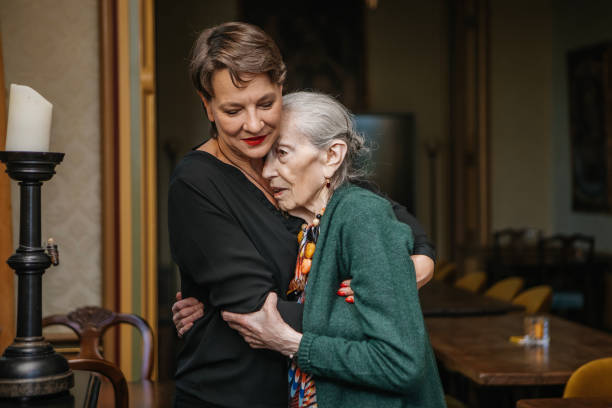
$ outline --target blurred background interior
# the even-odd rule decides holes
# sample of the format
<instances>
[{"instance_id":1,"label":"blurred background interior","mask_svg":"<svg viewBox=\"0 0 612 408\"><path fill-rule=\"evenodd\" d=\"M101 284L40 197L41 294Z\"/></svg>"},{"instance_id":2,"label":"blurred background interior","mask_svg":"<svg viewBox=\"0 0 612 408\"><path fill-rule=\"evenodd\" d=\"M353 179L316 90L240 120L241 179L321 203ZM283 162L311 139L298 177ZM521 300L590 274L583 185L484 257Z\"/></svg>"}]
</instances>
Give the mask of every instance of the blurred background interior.
<instances>
[{"instance_id":1,"label":"blurred background interior","mask_svg":"<svg viewBox=\"0 0 612 408\"><path fill-rule=\"evenodd\" d=\"M172 378L177 341L169 310L179 286L178 273L169 255L166 202L169 175L181 156L208 137L209 125L187 73L188 53L201 29L233 19L261 25L278 43L289 68L285 90L314 89L335 95L355 113L358 124L375 146L372 164L376 184L415 213L437 249L437 281L450 284L470 273L484 272L484 281L475 291L483 290L508 277L521 277L525 289L545 284L553 290L547 310L556 315L606 332L612 331L611 277L612 217L612 2L557 0L347 0L298 2L230 0L183 0L179 2L144 0L0 0L0 29L6 100L10 82L32 86L54 104L51 150L67 154L54 179L43 187L43 237L53 236L60 245L62 264L44 275L43 315L63 313L88 304L145 317L156 335L154 378ZM105 356L117 363L128 379L139 377L141 339L129 329L110 330L104 341ZM3 179L0 210L3 260L17 248L19 188ZM13 271L0 263L0 350L12 341L15 309ZM68 347L71 340L66 331L48 331L48 335ZM459 398L468 386L452 384Z\"/></svg>"}]
</instances>

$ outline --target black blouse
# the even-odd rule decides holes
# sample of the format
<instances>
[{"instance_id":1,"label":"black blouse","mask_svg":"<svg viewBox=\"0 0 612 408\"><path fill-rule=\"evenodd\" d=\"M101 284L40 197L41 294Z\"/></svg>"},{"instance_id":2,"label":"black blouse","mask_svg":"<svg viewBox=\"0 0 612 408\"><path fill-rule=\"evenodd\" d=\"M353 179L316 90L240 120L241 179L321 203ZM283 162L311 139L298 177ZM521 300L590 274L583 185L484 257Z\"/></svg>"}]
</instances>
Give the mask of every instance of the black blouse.
<instances>
[{"instance_id":1,"label":"black blouse","mask_svg":"<svg viewBox=\"0 0 612 408\"><path fill-rule=\"evenodd\" d=\"M179 353L176 376L177 406L186 407L203 405L231 407L287 407L287 363L283 356L273 351L251 349L238 333L229 327L221 318L220 311L225 310L240 313L249 313L260 309L271 290L279 294L278 309L284 320L297 330L301 329L302 305L286 300L285 292L293 273L297 251L296 235L303 220L280 213L267 199L237 168L222 162L206 152L194 150L183 158L171 176L169 194L169 231L172 256L180 270L183 297L195 297L203 302L206 312L184 336L184 346ZM415 248L426 248L420 252L433 258L433 250L421 228L409 221L416 221L404 208L394 203L394 208L399 219L412 226L415 234Z\"/></svg>"},{"instance_id":2,"label":"black blouse","mask_svg":"<svg viewBox=\"0 0 612 408\"><path fill-rule=\"evenodd\" d=\"M279 296L279 310L286 321L294 326L301 322L300 305L286 301L285 291L292 276L297 250L297 233L303 220L284 216L266 198L238 169L220 161L208 153L196 150L187 154L176 168L171 179L169 193L169 230L172 255L180 270L183 297L196 297L203 302L206 312L185 335L183 348L179 353L176 380L177 391L184 400L193 399L217 405L235 407L287 407L287 365L284 356L271 351L251 349L238 333L230 328L221 318L220 311L225 310L240 313L248 313L260 309L269 291L276 291Z\"/></svg>"}]
</instances>

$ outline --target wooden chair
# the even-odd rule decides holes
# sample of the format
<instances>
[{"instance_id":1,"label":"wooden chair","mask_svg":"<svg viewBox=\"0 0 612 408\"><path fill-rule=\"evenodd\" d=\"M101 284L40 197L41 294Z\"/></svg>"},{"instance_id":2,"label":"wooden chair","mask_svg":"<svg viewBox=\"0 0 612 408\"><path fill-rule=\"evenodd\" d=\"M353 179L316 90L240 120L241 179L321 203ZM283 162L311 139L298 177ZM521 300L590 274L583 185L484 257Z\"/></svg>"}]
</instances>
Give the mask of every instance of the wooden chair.
<instances>
[{"instance_id":1,"label":"wooden chair","mask_svg":"<svg viewBox=\"0 0 612 408\"><path fill-rule=\"evenodd\" d=\"M533 228L522 228L518 229L508 228L494 232L492 246L492 251L488 260L487 271L491 280L496 281L516 274L517 267L522 269L521 275L526 275L528 285L529 281L533 285L541 283L539 279L539 270L532 271L524 269L524 265L537 264L538 252L538 245L541 235L541 231Z\"/></svg>"},{"instance_id":2,"label":"wooden chair","mask_svg":"<svg viewBox=\"0 0 612 408\"><path fill-rule=\"evenodd\" d=\"M524 250L529 247L536 247L541 237L541 231L533 228L526 228L518 229L508 228L494 232L493 239L493 246L496 257L497 256L503 261L513 262L519 257L523 255Z\"/></svg>"},{"instance_id":3,"label":"wooden chair","mask_svg":"<svg viewBox=\"0 0 612 408\"><path fill-rule=\"evenodd\" d=\"M589 398L595 397L604 398L612 398L612 356L591 361L578 368L571 376L566 384L563 396L565 398L578 398L582 397Z\"/></svg>"},{"instance_id":4,"label":"wooden chair","mask_svg":"<svg viewBox=\"0 0 612 408\"><path fill-rule=\"evenodd\" d=\"M557 234L541 239L539 243L540 250L545 261L549 261L549 257L554 257L556 262L569 263L586 263L591 262L594 256L595 242L594 237L578 233L569 235Z\"/></svg>"},{"instance_id":5,"label":"wooden chair","mask_svg":"<svg viewBox=\"0 0 612 408\"><path fill-rule=\"evenodd\" d=\"M455 281L454 286L471 292L476 293L480 292L484 286L486 282L486 274L483 272L471 272L459 278Z\"/></svg>"},{"instance_id":6,"label":"wooden chair","mask_svg":"<svg viewBox=\"0 0 612 408\"><path fill-rule=\"evenodd\" d=\"M43 318L42 327L53 325L64 325L73 330L79 338L80 348L79 354L68 362L72 369L94 371L101 373L112 382L115 393L116 407L127 407L128 401L128 393L127 384L123 375L119 368L110 362L104 359L99 350L100 338L109 327L123 323L131 324L137 328L141 333L143 341L143 360L141 368L141 375L143 379L151 380L153 365L153 336L151 328L145 320L138 316L131 314L115 313L103 308L91 306L76 309L66 315L54 315Z\"/></svg>"},{"instance_id":7,"label":"wooden chair","mask_svg":"<svg viewBox=\"0 0 612 408\"><path fill-rule=\"evenodd\" d=\"M94 358L74 358L67 361L72 370L92 371L104 375L112 384L114 392L115 408L129 408L129 394L127 382L121 370L115 365L105 360Z\"/></svg>"},{"instance_id":8,"label":"wooden chair","mask_svg":"<svg viewBox=\"0 0 612 408\"><path fill-rule=\"evenodd\" d=\"M440 266L436 265L434 274L433 279L440 281L445 281L449 280L452 275L456 272L457 267L456 263L452 262L446 262Z\"/></svg>"},{"instance_id":9,"label":"wooden chair","mask_svg":"<svg viewBox=\"0 0 612 408\"><path fill-rule=\"evenodd\" d=\"M496 283L486 290L484 294L485 296L509 302L517 295L524 286L524 279L520 277L510 277L500 281Z\"/></svg>"},{"instance_id":10,"label":"wooden chair","mask_svg":"<svg viewBox=\"0 0 612 408\"><path fill-rule=\"evenodd\" d=\"M535 314L549 312L552 299L552 288L547 285L539 285L526 290L521 293L512 300L513 304L524 306L527 314Z\"/></svg>"}]
</instances>

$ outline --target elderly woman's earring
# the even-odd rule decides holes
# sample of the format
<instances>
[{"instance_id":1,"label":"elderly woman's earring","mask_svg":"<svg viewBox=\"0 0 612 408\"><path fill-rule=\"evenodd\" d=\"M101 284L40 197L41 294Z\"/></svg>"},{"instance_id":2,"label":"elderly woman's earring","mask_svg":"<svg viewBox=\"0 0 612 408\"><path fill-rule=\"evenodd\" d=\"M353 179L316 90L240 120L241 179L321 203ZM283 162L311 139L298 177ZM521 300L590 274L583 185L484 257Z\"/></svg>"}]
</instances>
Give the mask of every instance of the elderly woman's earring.
<instances>
[{"instance_id":1,"label":"elderly woman's earring","mask_svg":"<svg viewBox=\"0 0 612 408\"><path fill-rule=\"evenodd\" d=\"M326 183L326 188L328 188L329 190L330 186L330 179L326 177L325 179Z\"/></svg>"}]
</instances>

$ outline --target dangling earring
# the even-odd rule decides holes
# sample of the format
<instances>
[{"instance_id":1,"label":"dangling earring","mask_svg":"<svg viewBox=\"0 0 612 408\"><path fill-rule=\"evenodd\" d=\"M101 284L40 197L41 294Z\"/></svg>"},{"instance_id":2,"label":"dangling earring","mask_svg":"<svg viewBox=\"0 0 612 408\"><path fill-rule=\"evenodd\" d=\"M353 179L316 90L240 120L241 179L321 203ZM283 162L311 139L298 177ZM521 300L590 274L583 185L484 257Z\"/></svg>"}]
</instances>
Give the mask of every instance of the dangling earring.
<instances>
[{"instance_id":1,"label":"dangling earring","mask_svg":"<svg viewBox=\"0 0 612 408\"><path fill-rule=\"evenodd\" d=\"M326 177L325 179L326 183L326 188L328 188L329 190L330 186L330 179Z\"/></svg>"}]
</instances>

